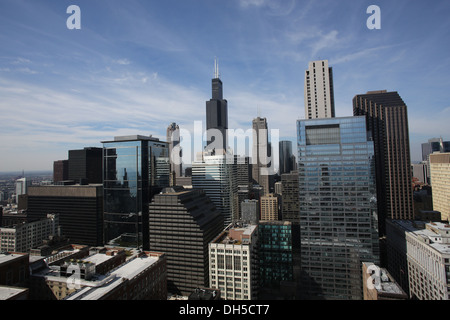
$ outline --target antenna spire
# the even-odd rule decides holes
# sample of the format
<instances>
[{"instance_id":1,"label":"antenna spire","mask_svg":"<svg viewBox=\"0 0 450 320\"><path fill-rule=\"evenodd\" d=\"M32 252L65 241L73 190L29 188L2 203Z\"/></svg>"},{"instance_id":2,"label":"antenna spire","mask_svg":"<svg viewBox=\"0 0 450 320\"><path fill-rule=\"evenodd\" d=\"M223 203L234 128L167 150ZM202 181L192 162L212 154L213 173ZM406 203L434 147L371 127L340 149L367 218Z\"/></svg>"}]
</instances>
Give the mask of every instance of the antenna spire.
<instances>
[{"instance_id":1,"label":"antenna spire","mask_svg":"<svg viewBox=\"0 0 450 320\"><path fill-rule=\"evenodd\" d=\"M214 78L216 79L220 78L219 69L219 63L217 58L215 58L214 74Z\"/></svg>"}]
</instances>

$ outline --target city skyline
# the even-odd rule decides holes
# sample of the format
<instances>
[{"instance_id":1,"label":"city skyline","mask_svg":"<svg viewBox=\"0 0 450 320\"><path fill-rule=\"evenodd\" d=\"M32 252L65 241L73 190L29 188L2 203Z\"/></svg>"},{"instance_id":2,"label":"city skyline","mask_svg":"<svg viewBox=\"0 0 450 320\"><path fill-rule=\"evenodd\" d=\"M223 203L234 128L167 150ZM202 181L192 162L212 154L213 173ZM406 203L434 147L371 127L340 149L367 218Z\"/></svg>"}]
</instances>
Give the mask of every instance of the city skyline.
<instances>
[{"instance_id":1,"label":"city skyline","mask_svg":"<svg viewBox=\"0 0 450 320\"><path fill-rule=\"evenodd\" d=\"M296 120L304 119L304 73L310 61L327 59L333 70L336 117L352 116L352 97L374 90L398 91L408 106L412 161L421 161L421 144L436 136L448 139L447 121L450 117L447 89L449 84L450 59L446 56L450 27L445 15L450 8L449 1L436 1L431 5L423 1L378 1L374 3L366 1L281 1L251 0L178 2L174 1L79 1L17 1L1 0L0 5L0 111L1 117L0 172L11 171L51 170L54 161L67 159L68 150L101 146L101 141L124 135L152 135L165 141L167 126L174 121L182 128L192 131L195 120L205 122L204 104L210 97L210 88L215 57L220 63L220 76L224 83L224 95L228 101L229 129L250 129L253 119L259 116L267 118L269 129L280 129L280 140L296 140ZM81 30L71 30L66 27L67 9L73 3L81 8ZM381 8L381 30L369 30L365 24L370 15L365 11L373 3Z\"/></svg>"}]
</instances>

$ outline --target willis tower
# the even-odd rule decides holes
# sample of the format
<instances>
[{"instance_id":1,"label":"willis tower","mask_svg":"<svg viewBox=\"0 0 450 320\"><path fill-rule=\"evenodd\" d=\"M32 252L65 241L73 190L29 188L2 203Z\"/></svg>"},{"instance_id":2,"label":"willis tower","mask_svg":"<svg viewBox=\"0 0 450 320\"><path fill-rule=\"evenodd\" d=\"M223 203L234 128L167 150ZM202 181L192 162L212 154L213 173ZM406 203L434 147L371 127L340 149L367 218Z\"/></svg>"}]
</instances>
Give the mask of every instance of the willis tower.
<instances>
[{"instance_id":1,"label":"willis tower","mask_svg":"<svg viewBox=\"0 0 450 320\"><path fill-rule=\"evenodd\" d=\"M219 68L217 60L215 61L214 76L212 80L212 99L206 102L206 113L207 145L205 150L212 155L216 155L225 154L227 149L228 111L227 100L223 99L223 93L222 82L219 75Z\"/></svg>"}]
</instances>

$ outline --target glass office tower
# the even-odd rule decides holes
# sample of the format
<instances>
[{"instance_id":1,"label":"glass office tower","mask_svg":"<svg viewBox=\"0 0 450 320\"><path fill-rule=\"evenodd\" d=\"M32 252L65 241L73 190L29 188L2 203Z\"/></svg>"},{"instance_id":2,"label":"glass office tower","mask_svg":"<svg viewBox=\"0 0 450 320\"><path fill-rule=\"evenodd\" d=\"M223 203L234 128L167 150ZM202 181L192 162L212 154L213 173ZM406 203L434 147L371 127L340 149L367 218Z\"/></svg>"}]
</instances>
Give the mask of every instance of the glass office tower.
<instances>
[{"instance_id":1,"label":"glass office tower","mask_svg":"<svg viewBox=\"0 0 450 320\"><path fill-rule=\"evenodd\" d=\"M216 206L223 216L224 222L224 227L237 220L239 215L238 208L237 170L236 164L229 160L226 155L215 155L213 156L203 155L201 159L197 160L192 163L192 185L194 189L202 189Z\"/></svg>"},{"instance_id":2,"label":"glass office tower","mask_svg":"<svg viewBox=\"0 0 450 320\"><path fill-rule=\"evenodd\" d=\"M307 292L307 297L330 299L362 299L362 281L361 270L362 262L379 263L379 244L378 240L374 153L373 143L367 133L365 116L324 119L302 120L297 121L300 219L302 283Z\"/></svg>"},{"instance_id":3,"label":"glass office tower","mask_svg":"<svg viewBox=\"0 0 450 320\"><path fill-rule=\"evenodd\" d=\"M103 142L104 217L104 227L105 243L148 250L149 246L149 205L154 194L158 193L165 187L169 187L170 161L169 157L168 144L152 137L136 136L126 136L124 137L117 137L112 141Z\"/></svg>"}]
</instances>

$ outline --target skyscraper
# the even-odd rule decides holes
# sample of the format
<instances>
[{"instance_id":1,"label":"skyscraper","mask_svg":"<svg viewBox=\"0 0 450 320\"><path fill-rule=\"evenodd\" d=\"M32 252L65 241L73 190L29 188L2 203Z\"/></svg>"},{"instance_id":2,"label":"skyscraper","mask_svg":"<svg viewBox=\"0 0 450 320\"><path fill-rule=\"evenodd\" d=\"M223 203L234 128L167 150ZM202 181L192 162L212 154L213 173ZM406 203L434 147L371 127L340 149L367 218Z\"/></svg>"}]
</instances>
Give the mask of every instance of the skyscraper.
<instances>
[{"instance_id":1,"label":"skyscraper","mask_svg":"<svg viewBox=\"0 0 450 320\"><path fill-rule=\"evenodd\" d=\"M166 138L169 145L169 154L170 160L171 172L174 172L176 177L182 177L182 153L180 145L180 132L179 127L176 123L172 123L167 127Z\"/></svg>"},{"instance_id":2,"label":"skyscraper","mask_svg":"<svg viewBox=\"0 0 450 320\"><path fill-rule=\"evenodd\" d=\"M297 170L292 172L286 173L281 175L282 193L281 199L282 207L282 220L289 221L293 223L300 223L299 210L299 195L298 174Z\"/></svg>"},{"instance_id":3,"label":"skyscraper","mask_svg":"<svg viewBox=\"0 0 450 320\"><path fill-rule=\"evenodd\" d=\"M213 154L223 154L226 152L228 145L227 141L228 119L228 107L227 100L223 99L223 84L220 78L218 62L216 60L215 64L214 77L212 80L212 98L206 102L206 118L207 142L206 151L207 151Z\"/></svg>"},{"instance_id":4,"label":"skyscraper","mask_svg":"<svg viewBox=\"0 0 450 320\"><path fill-rule=\"evenodd\" d=\"M167 253L167 271L168 291L173 294L179 294L187 295L191 293L197 288L209 288L209 267L208 244L223 231L223 217L209 198L201 190L187 189L180 187L164 188L161 193L155 195L149 209L150 250Z\"/></svg>"},{"instance_id":5,"label":"skyscraper","mask_svg":"<svg viewBox=\"0 0 450 320\"><path fill-rule=\"evenodd\" d=\"M86 183L97 184L102 183L102 148L97 148L89 147L81 150L69 150L68 169L68 179L73 180L77 183L81 181L85 181Z\"/></svg>"},{"instance_id":6,"label":"skyscraper","mask_svg":"<svg viewBox=\"0 0 450 320\"><path fill-rule=\"evenodd\" d=\"M275 221L279 220L279 197L274 194L266 194L260 198L260 216L261 214L260 220L263 221Z\"/></svg>"},{"instance_id":7,"label":"skyscraper","mask_svg":"<svg viewBox=\"0 0 450 320\"><path fill-rule=\"evenodd\" d=\"M270 154L268 136L268 130L267 119L258 117L252 121L253 136L252 157L252 180L263 188L263 194L266 194L270 192L269 185L269 174L268 170L270 166Z\"/></svg>"},{"instance_id":8,"label":"skyscraper","mask_svg":"<svg viewBox=\"0 0 450 320\"><path fill-rule=\"evenodd\" d=\"M239 215L238 206L238 189L236 180L237 167L233 160L229 161L226 155L204 155L192 163L192 185L194 189L202 189L216 206L218 210L222 213L224 221L224 227L228 225L233 221L238 219Z\"/></svg>"},{"instance_id":9,"label":"skyscraper","mask_svg":"<svg viewBox=\"0 0 450 320\"><path fill-rule=\"evenodd\" d=\"M289 173L293 170L294 170L294 159L292 147L292 142L290 141L280 141L279 144L279 169L278 173L281 177L282 174Z\"/></svg>"},{"instance_id":10,"label":"skyscraper","mask_svg":"<svg viewBox=\"0 0 450 320\"><path fill-rule=\"evenodd\" d=\"M169 185L169 175L170 167L168 149L168 144L152 137L138 136L115 137L113 141L103 141L104 181L104 221L105 243L138 248L149 250L149 213L148 208L153 196Z\"/></svg>"},{"instance_id":11,"label":"skyscraper","mask_svg":"<svg viewBox=\"0 0 450 320\"><path fill-rule=\"evenodd\" d=\"M329 65L328 60L311 61L305 73L304 97L305 101L305 119L327 118L331 118L335 117L334 87L333 86L333 74L332 69Z\"/></svg>"},{"instance_id":12,"label":"skyscraper","mask_svg":"<svg viewBox=\"0 0 450 320\"><path fill-rule=\"evenodd\" d=\"M432 188L433 210L441 212L441 219L444 220L449 221L450 215L450 153L436 153L434 154L430 154L430 168L431 174Z\"/></svg>"},{"instance_id":13,"label":"skyscraper","mask_svg":"<svg viewBox=\"0 0 450 320\"><path fill-rule=\"evenodd\" d=\"M301 120L297 121L298 144L298 159L301 253L301 265L304 276L302 280L302 287L309 296L330 299L362 299L361 262L372 262L378 265L379 245L377 223L376 193L374 169L374 157L373 142L368 139L364 117L347 117L343 118Z\"/></svg>"},{"instance_id":14,"label":"skyscraper","mask_svg":"<svg viewBox=\"0 0 450 320\"><path fill-rule=\"evenodd\" d=\"M57 160L59 161L54 161L53 170L53 182L56 183L63 181L68 180L68 160Z\"/></svg>"},{"instance_id":15,"label":"skyscraper","mask_svg":"<svg viewBox=\"0 0 450 320\"><path fill-rule=\"evenodd\" d=\"M16 195L16 203L19 203L19 196L27 194L28 188L29 187L32 185L32 181L30 179L24 178L20 178L15 181L16 192L15 197Z\"/></svg>"},{"instance_id":16,"label":"skyscraper","mask_svg":"<svg viewBox=\"0 0 450 320\"><path fill-rule=\"evenodd\" d=\"M366 94L356 95L353 100L353 108L355 116L365 115L368 134L372 137L375 150L375 159L377 190L377 200L379 219L379 229L381 235L385 235L385 219L414 219L412 180L407 106L397 92L390 92L384 91L373 91Z\"/></svg>"},{"instance_id":17,"label":"skyscraper","mask_svg":"<svg viewBox=\"0 0 450 320\"><path fill-rule=\"evenodd\" d=\"M450 152L450 141L445 141L444 142L442 138L431 138L433 139L429 139L427 143L423 143L422 146L422 161L428 161L429 159L429 155L435 152L445 153Z\"/></svg>"}]
</instances>

